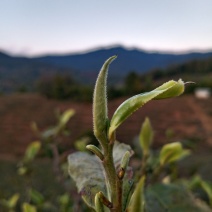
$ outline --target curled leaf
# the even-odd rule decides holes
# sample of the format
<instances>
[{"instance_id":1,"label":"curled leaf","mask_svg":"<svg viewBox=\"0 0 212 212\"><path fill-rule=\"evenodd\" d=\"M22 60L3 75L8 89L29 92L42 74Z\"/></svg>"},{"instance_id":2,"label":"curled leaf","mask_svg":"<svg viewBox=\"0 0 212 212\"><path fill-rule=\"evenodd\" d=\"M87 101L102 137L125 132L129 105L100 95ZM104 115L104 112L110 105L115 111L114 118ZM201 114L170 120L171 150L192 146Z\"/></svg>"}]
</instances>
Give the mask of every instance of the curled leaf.
<instances>
[{"instance_id":1,"label":"curled leaf","mask_svg":"<svg viewBox=\"0 0 212 212\"><path fill-rule=\"evenodd\" d=\"M107 104L106 85L107 76L108 68L110 64L117 56L112 56L104 63L101 69L97 79L94 91L93 104L93 120L94 134L101 144L103 144L105 141L106 143L107 127L108 113Z\"/></svg>"},{"instance_id":2,"label":"curled leaf","mask_svg":"<svg viewBox=\"0 0 212 212\"><path fill-rule=\"evenodd\" d=\"M184 84L182 80L177 80L179 81L170 80L172 81L167 82L155 89L149 92L144 93L136 95L128 99L119 106L115 112L111 120L110 125L109 132L109 136L108 134L109 139L112 137L116 129L133 113L138 109L151 100L156 99L161 99L173 97L178 96L183 93L184 89Z\"/></svg>"}]
</instances>

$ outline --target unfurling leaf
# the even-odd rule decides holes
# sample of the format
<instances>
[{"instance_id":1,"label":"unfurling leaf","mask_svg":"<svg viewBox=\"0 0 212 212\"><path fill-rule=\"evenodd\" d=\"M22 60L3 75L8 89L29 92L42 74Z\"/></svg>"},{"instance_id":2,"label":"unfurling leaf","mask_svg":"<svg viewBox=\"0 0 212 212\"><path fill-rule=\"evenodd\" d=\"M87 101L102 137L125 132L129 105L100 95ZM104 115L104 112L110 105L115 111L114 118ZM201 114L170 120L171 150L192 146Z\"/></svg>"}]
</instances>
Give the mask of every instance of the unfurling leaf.
<instances>
[{"instance_id":1,"label":"unfurling leaf","mask_svg":"<svg viewBox=\"0 0 212 212\"><path fill-rule=\"evenodd\" d=\"M153 130L150 122L148 118L146 118L143 124L139 135L139 139L142 150L144 156L148 156L149 154L150 147L152 143L154 132L153 134Z\"/></svg>"},{"instance_id":2,"label":"unfurling leaf","mask_svg":"<svg viewBox=\"0 0 212 212\"><path fill-rule=\"evenodd\" d=\"M160 99L173 97L178 96L183 93L184 89L184 84L182 80L174 81L172 80L168 82L149 92L144 93L136 95L128 99L119 106L115 112L111 120L110 124L109 133L108 135L109 139L112 137L116 129L133 113L138 109L151 100L156 99Z\"/></svg>"},{"instance_id":3,"label":"unfurling leaf","mask_svg":"<svg viewBox=\"0 0 212 212\"><path fill-rule=\"evenodd\" d=\"M130 158L131 155L129 151L125 152L125 153L122 158L121 163L121 168L125 170L127 169Z\"/></svg>"},{"instance_id":4,"label":"unfurling leaf","mask_svg":"<svg viewBox=\"0 0 212 212\"><path fill-rule=\"evenodd\" d=\"M159 160L160 160L160 164L163 165L180 160L182 158L190 154L190 151L188 150L184 150L180 142L175 142L173 143L172 143L164 145L160 153Z\"/></svg>"},{"instance_id":5,"label":"unfurling leaf","mask_svg":"<svg viewBox=\"0 0 212 212\"><path fill-rule=\"evenodd\" d=\"M107 103L106 84L108 68L110 64L117 56L112 56L114 57L110 57L103 65L98 76L95 87L94 91L93 104L93 120L94 134L101 144L105 143L107 140L106 141L107 135L107 126L108 114Z\"/></svg>"},{"instance_id":6,"label":"unfurling leaf","mask_svg":"<svg viewBox=\"0 0 212 212\"><path fill-rule=\"evenodd\" d=\"M28 162L34 159L34 158L38 153L41 147L41 145L40 141L35 141L30 144L29 145L26 150L24 158L24 161Z\"/></svg>"},{"instance_id":7,"label":"unfurling leaf","mask_svg":"<svg viewBox=\"0 0 212 212\"><path fill-rule=\"evenodd\" d=\"M143 176L139 181L132 196L129 204L129 208L128 210L129 212L133 212L137 211L142 212L144 211L144 189L145 177Z\"/></svg>"}]
</instances>

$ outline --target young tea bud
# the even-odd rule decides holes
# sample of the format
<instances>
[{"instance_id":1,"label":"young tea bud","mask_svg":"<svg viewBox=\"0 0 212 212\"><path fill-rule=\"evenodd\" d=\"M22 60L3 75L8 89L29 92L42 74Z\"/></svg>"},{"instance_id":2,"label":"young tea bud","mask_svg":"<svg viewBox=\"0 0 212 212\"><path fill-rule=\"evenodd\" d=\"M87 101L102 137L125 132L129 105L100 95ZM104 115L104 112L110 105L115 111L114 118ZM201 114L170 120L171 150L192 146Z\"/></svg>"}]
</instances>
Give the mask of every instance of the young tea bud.
<instances>
[{"instance_id":1,"label":"young tea bud","mask_svg":"<svg viewBox=\"0 0 212 212\"><path fill-rule=\"evenodd\" d=\"M99 157L102 162L104 158L104 157L100 149L97 147L93 145L87 145L86 148L92 152L97 156Z\"/></svg>"}]
</instances>

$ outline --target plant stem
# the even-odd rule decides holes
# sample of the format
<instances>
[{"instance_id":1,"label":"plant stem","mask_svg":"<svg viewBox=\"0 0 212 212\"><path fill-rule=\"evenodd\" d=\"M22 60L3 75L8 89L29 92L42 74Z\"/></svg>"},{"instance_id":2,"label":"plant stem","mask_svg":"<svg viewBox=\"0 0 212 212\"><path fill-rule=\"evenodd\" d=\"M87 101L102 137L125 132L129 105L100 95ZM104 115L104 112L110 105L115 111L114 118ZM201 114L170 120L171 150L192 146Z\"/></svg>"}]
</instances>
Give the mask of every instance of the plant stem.
<instances>
[{"instance_id":1,"label":"plant stem","mask_svg":"<svg viewBox=\"0 0 212 212\"><path fill-rule=\"evenodd\" d=\"M145 175L146 175L147 162L149 155L147 154L145 154L142 159L141 168L142 166L141 173L141 177Z\"/></svg>"},{"instance_id":2,"label":"plant stem","mask_svg":"<svg viewBox=\"0 0 212 212\"><path fill-rule=\"evenodd\" d=\"M117 200L118 198L118 211L122 211L122 200L123 202L122 198L122 194L123 190L122 191L123 184L123 180L121 179L117 179L117 192L116 192L118 196Z\"/></svg>"},{"instance_id":3,"label":"plant stem","mask_svg":"<svg viewBox=\"0 0 212 212\"><path fill-rule=\"evenodd\" d=\"M113 146L114 142L108 142L107 147L108 148L104 148L104 160L102 161L104 169L105 169L106 177L107 180L109 184L109 190L111 197L110 201L112 202L113 206L113 208L109 209L113 212L121 212L122 210L122 180L119 179L117 174L116 171L114 162L113 157Z\"/></svg>"}]
</instances>

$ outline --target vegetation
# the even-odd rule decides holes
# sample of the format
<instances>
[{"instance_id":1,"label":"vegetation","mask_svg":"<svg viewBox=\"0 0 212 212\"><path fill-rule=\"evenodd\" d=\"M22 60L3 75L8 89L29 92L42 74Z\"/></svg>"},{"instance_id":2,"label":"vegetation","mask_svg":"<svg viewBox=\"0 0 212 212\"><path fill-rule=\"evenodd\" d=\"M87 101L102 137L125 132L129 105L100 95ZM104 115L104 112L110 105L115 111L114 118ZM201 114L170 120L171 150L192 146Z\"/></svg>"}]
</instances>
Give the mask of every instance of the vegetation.
<instances>
[{"instance_id":1,"label":"vegetation","mask_svg":"<svg viewBox=\"0 0 212 212\"><path fill-rule=\"evenodd\" d=\"M160 177L165 167L190 154L189 150L185 150L179 142L164 145L156 158L150 154L150 148L153 138L153 132L149 120L145 119L140 135L140 144L142 151L142 164L140 169L136 174L136 178L138 182L135 187L133 186L132 169L129 165L129 160L133 153L132 148L128 145L120 143L116 140L116 130L129 116L146 103L153 99L160 99L178 96L184 92L184 84L182 80L176 81L170 81L164 84L150 92L145 93L134 96L128 99L117 108L111 120L108 119L108 114L106 92L106 81L109 64L117 57L113 56L106 61L99 74L94 91L93 114L94 133L101 146L87 145L87 149L94 153L97 157L90 155L86 153L78 152L72 154L68 156L69 166L69 173L76 183L78 190L81 194L84 201L94 210L99 212L110 211L114 211L118 212L125 211L156 211L173 209L174 210L178 209L188 211L210 211L208 207L201 202L196 202L186 187L173 183L170 175L166 176L163 181L167 178L169 183L165 185L160 183ZM160 198L156 200L156 196L163 192L167 193L161 203ZM211 188L206 182L207 186L209 196L210 196Z\"/></svg>"},{"instance_id":2,"label":"vegetation","mask_svg":"<svg viewBox=\"0 0 212 212\"><path fill-rule=\"evenodd\" d=\"M67 150L62 149L60 145L64 135L70 135L66 125L69 120L74 114L74 110L68 110L58 116L58 123L44 131L40 131L35 123L31 126L39 138L27 147L24 157L18 164L18 173L24 180L25 197L18 193L14 193L11 197L7 198L1 199L0 204L4 207L6 211L21 211L25 212L48 211L59 211L63 212L76 211L115 211L119 212L124 211L203 211L211 211L208 205L212 206L212 185L198 176L193 176L189 181L178 178L177 171L177 162L190 154L190 150L184 148L180 142L175 142L164 145L159 152L153 151L151 147L154 139L154 132L151 125L150 120L146 118L141 128L138 145L140 149L135 158L141 158L140 164L136 167L129 163L134 160L132 157L134 153L131 146L118 142L116 138L116 130L138 109L151 100L168 98L181 95L184 91L184 82L181 80L176 81L172 80L163 84L152 91L136 95L128 99L119 106L109 121L108 117L106 81L109 64L117 57L113 56L105 62L98 76L94 92L93 105L93 116L94 134L99 143L95 146L92 144L86 145L90 142L87 138L83 138L75 142L75 147L81 151L72 153L68 157L68 165L66 161ZM33 185L31 180L32 176L38 169L35 165L35 160L38 155L51 158L54 173L57 181L63 188L63 193L55 193L57 201L49 201L47 197ZM82 205L75 195L75 190L72 181L68 178L67 169L70 175L76 183L78 190L83 199L88 206ZM201 189L207 196L206 202L196 198L191 192L197 189ZM136 75L132 74L128 83L132 82L137 79ZM86 148L91 151L94 155L88 154L85 150ZM59 87L63 86L59 77L58 81Z\"/></svg>"},{"instance_id":3,"label":"vegetation","mask_svg":"<svg viewBox=\"0 0 212 212\"><path fill-rule=\"evenodd\" d=\"M61 100L70 99L80 101L91 101L92 99L92 91L91 87L77 83L70 75L58 75L58 74L52 77L44 78L37 83L37 91L48 98L58 99Z\"/></svg>"},{"instance_id":4,"label":"vegetation","mask_svg":"<svg viewBox=\"0 0 212 212\"><path fill-rule=\"evenodd\" d=\"M108 98L112 99L123 96L129 96L135 93L139 93L148 91L159 85L170 78L176 79L182 76L185 80L197 82L188 87L185 92L188 93L193 93L196 88L201 87L207 87L212 89L212 77L211 73L212 67L212 59L210 58L208 59L200 60L196 60L180 65L172 66L166 69L159 69L151 71L142 75L140 75L134 71L133 71L126 75L121 86L118 87L113 85L109 86ZM69 75L55 75L54 77L46 78L41 79L38 84L37 88L38 92L49 98L58 99L70 99L80 101L92 101L92 87L88 85L83 85L78 83Z\"/></svg>"}]
</instances>

